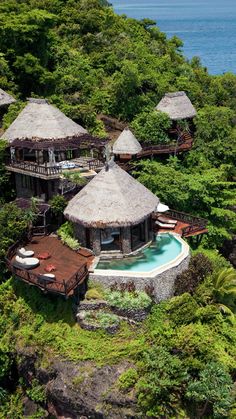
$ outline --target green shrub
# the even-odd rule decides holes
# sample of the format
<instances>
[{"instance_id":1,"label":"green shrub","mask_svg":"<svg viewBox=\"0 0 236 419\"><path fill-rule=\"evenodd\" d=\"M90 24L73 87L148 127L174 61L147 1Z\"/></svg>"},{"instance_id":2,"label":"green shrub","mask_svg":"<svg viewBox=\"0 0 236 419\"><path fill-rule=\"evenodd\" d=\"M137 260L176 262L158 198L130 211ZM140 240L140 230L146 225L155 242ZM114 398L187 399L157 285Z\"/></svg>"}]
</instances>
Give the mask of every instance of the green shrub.
<instances>
[{"instance_id":1,"label":"green shrub","mask_svg":"<svg viewBox=\"0 0 236 419\"><path fill-rule=\"evenodd\" d=\"M175 295L180 295L186 292L193 294L198 286L203 280L206 276L212 272L213 268L211 261L202 253L199 253L191 258L188 269L187 269L177 276L175 282Z\"/></svg>"},{"instance_id":2,"label":"green shrub","mask_svg":"<svg viewBox=\"0 0 236 419\"><path fill-rule=\"evenodd\" d=\"M72 249L73 250L78 250L80 247L80 245L78 241L73 236L73 224L68 221L62 225L58 230L57 232L59 237L61 238L62 243L66 245Z\"/></svg>"},{"instance_id":3,"label":"green shrub","mask_svg":"<svg viewBox=\"0 0 236 419\"><path fill-rule=\"evenodd\" d=\"M196 315L196 311L198 310L199 306L196 301L190 294L186 293L185 293L180 296L175 297L170 300L167 304L167 305L166 309L169 315L170 320L176 325L187 324L191 323L194 319Z\"/></svg>"},{"instance_id":4,"label":"green shrub","mask_svg":"<svg viewBox=\"0 0 236 419\"><path fill-rule=\"evenodd\" d=\"M60 227L57 232L60 236L61 233L67 234L66 235L74 237L73 236L74 232L73 228L73 224L69 221L66 222L60 226Z\"/></svg>"},{"instance_id":5,"label":"green shrub","mask_svg":"<svg viewBox=\"0 0 236 419\"><path fill-rule=\"evenodd\" d=\"M229 417L229 412L232 406L233 400L232 387L233 389L233 382L231 377L227 370L219 362L211 362L206 364L205 368L200 373L198 379L190 382L187 388L186 396L191 402L195 404L195 415L200 411L201 417L225 418Z\"/></svg>"},{"instance_id":6,"label":"green shrub","mask_svg":"<svg viewBox=\"0 0 236 419\"><path fill-rule=\"evenodd\" d=\"M106 292L106 298L108 302L111 306L114 306L123 309L144 309L150 306L150 305L152 301L150 297L144 292L133 292L133 293L126 291L122 293L123 292L117 291Z\"/></svg>"},{"instance_id":7,"label":"green shrub","mask_svg":"<svg viewBox=\"0 0 236 419\"><path fill-rule=\"evenodd\" d=\"M208 305L204 307L200 307L196 310L195 315L195 319L196 321L200 320L203 323L211 323L222 322L223 320L219 310L219 308L212 304L213 305Z\"/></svg>"},{"instance_id":8,"label":"green shrub","mask_svg":"<svg viewBox=\"0 0 236 419\"><path fill-rule=\"evenodd\" d=\"M53 214L57 217L62 215L67 204L67 202L64 196L60 195L55 195L49 202L50 205L52 210Z\"/></svg>"},{"instance_id":9,"label":"green shrub","mask_svg":"<svg viewBox=\"0 0 236 419\"><path fill-rule=\"evenodd\" d=\"M36 402L45 402L46 398L45 388L41 385L39 384L38 380L34 379L33 380L31 384L31 388L27 390L26 391L26 392L30 399Z\"/></svg>"},{"instance_id":10,"label":"green shrub","mask_svg":"<svg viewBox=\"0 0 236 419\"><path fill-rule=\"evenodd\" d=\"M78 250L80 247L80 245L78 241L72 237L67 235L65 234L67 233L61 233L60 236L62 243L66 245L72 249L73 250Z\"/></svg>"},{"instance_id":11,"label":"green shrub","mask_svg":"<svg viewBox=\"0 0 236 419\"><path fill-rule=\"evenodd\" d=\"M168 135L168 130L171 126L171 122L169 116L165 113L158 111L143 111L135 117L131 125L131 126L134 131L137 138L146 142L151 143L158 144L167 143L171 141Z\"/></svg>"},{"instance_id":12,"label":"green shrub","mask_svg":"<svg viewBox=\"0 0 236 419\"><path fill-rule=\"evenodd\" d=\"M85 315L85 320L92 325L97 326L104 328L106 328L114 325L118 325L119 323L119 319L117 315L104 312L100 311L87 311Z\"/></svg>"},{"instance_id":13,"label":"green shrub","mask_svg":"<svg viewBox=\"0 0 236 419\"><path fill-rule=\"evenodd\" d=\"M148 417L161 418L180 418L182 412L180 395L189 378L186 366L183 363L179 357L172 354L165 348L161 346L156 346L143 353L142 363L141 376L136 386L138 393L138 401L139 405Z\"/></svg>"},{"instance_id":14,"label":"green shrub","mask_svg":"<svg viewBox=\"0 0 236 419\"><path fill-rule=\"evenodd\" d=\"M193 252L194 255L199 253L199 252L209 259L212 265L213 271L217 271L223 267L230 268L231 266L230 262L221 255L218 250L214 249L207 249L200 247L197 251Z\"/></svg>"},{"instance_id":15,"label":"green shrub","mask_svg":"<svg viewBox=\"0 0 236 419\"><path fill-rule=\"evenodd\" d=\"M95 288L93 288L89 289L86 293L85 298L89 300L93 300L93 299L97 300L101 300L103 299L103 295Z\"/></svg>"},{"instance_id":16,"label":"green shrub","mask_svg":"<svg viewBox=\"0 0 236 419\"><path fill-rule=\"evenodd\" d=\"M127 370L119 376L118 383L120 389L123 390L129 390L137 383L138 379L138 375L137 370L133 368L130 368Z\"/></svg>"}]
</instances>

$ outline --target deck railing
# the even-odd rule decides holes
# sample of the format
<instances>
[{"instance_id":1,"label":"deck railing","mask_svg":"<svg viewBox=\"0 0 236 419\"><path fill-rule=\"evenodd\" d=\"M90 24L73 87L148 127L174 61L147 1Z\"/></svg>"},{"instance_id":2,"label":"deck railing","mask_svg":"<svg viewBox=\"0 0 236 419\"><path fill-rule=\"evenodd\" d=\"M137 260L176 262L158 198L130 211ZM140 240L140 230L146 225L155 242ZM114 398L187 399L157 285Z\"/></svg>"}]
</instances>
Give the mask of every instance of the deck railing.
<instances>
[{"instance_id":1,"label":"deck railing","mask_svg":"<svg viewBox=\"0 0 236 419\"><path fill-rule=\"evenodd\" d=\"M101 168L102 166L103 168L104 163L97 159L92 159L88 161L88 164L89 170L93 170L97 171L96 170Z\"/></svg>"},{"instance_id":2,"label":"deck railing","mask_svg":"<svg viewBox=\"0 0 236 419\"><path fill-rule=\"evenodd\" d=\"M178 139L174 142L167 144L159 144L155 145L151 144L142 144L142 151L137 154L138 159L148 155L154 154L169 153L174 152L178 153L179 151L188 150L192 148L193 140L190 133L186 132L177 132L175 129L175 133L178 135Z\"/></svg>"},{"instance_id":3,"label":"deck railing","mask_svg":"<svg viewBox=\"0 0 236 419\"><path fill-rule=\"evenodd\" d=\"M205 219L183 212L171 209L164 213L165 217L166 216L176 220L190 225L187 226L182 228L182 236L185 237L187 236L206 229L208 221ZM153 216L154 219L159 218L157 217L161 214L157 213L154 213Z\"/></svg>"},{"instance_id":4,"label":"deck railing","mask_svg":"<svg viewBox=\"0 0 236 419\"><path fill-rule=\"evenodd\" d=\"M16 254L18 248L21 242L17 242L9 248L7 253L6 260L6 264L9 270L15 275L21 279L25 282L36 286L45 292L51 292L63 295L68 296L72 290L73 290L80 284L85 280L88 274L87 263L85 262L69 279L60 281L57 278L54 282L48 283L48 281L43 279L42 274L36 274L29 270L15 266L12 259Z\"/></svg>"},{"instance_id":5,"label":"deck railing","mask_svg":"<svg viewBox=\"0 0 236 419\"><path fill-rule=\"evenodd\" d=\"M12 161L7 164L7 165L12 167L15 168L37 174L45 176L52 176L59 175L62 173L62 169L60 167L54 166L50 166L46 164L42 165L36 163L23 161Z\"/></svg>"},{"instance_id":6,"label":"deck railing","mask_svg":"<svg viewBox=\"0 0 236 419\"><path fill-rule=\"evenodd\" d=\"M171 209L164 214L172 218L182 222L187 223L190 225L182 228L182 235L183 237L193 233L199 232L198 231L206 229L208 221L206 219L199 217L183 212L182 212L175 210Z\"/></svg>"},{"instance_id":7,"label":"deck railing","mask_svg":"<svg viewBox=\"0 0 236 419\"><path fill-rule=\"evenodd\" d=\"M46 163L44 164L38 164L33 162L21 161L8 161L7 166L18 169L28 172L44 176L53 176L58 175L58 176L63 173L63 167L58 166L56 165L52 166ZM103 165L103 163L97 159L90 159L92 160L87 160L86 164L89 170L96 170L100 169ZM71 169L66 169L69 170Z\"/></svg>"}]
</instances>

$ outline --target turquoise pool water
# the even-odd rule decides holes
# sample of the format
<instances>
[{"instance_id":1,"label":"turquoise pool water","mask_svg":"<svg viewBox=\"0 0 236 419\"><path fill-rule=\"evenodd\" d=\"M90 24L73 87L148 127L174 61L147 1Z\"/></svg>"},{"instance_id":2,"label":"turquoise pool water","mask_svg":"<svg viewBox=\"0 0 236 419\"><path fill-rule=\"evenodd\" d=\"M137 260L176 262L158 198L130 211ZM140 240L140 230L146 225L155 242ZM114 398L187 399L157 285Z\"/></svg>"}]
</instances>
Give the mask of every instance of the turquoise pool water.
<instances>
[{"instance_id":1,"label":"turquoise pool water","mask_svg":"<svg viewBox=\"0 0 236 419\"><path fill-rule=\"evenodd\" d=\"M123 270L133 272L148 272L153 270L171 261L177 257L181 253L182 249L182 245L180 241L172 235L167 233L168 234L162 234L156 237L156 241L149 247L139 253L138 255L118 260L106 261L100 261L96 267L96 269L109 270Z\"/></svg>"}]
</instances>

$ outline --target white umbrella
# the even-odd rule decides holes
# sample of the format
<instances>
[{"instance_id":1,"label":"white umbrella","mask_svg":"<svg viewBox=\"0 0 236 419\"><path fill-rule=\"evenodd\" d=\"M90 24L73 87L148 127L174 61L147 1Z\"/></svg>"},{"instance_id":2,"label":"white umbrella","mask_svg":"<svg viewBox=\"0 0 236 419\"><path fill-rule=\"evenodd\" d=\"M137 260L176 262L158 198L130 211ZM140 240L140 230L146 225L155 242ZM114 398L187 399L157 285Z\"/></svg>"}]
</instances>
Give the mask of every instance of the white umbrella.
<instances>
[{"instance_id":1,"label":"white umbrella","mask_svg":"<svg viewBox=\"0 0 236 419\"><path fill-rule=\"evenodd\" d=\"M157 206L156 211L161 213L165 212L169 210L169 207L166 205L162 203L159 203Z\"/></svg>"}]
</instances>

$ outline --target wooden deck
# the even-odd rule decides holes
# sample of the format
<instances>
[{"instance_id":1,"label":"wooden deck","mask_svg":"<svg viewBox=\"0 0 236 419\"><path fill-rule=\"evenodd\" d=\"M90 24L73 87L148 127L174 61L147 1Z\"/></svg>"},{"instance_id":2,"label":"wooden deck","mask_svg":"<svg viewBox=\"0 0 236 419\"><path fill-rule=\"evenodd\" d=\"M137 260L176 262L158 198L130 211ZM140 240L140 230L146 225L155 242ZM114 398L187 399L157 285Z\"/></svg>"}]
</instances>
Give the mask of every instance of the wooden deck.
<instances>
[{"instance_id":1,"label":"wooden deck","mask_svg":"<svg viewBox=\"0 0 236 419\"><path fill-rule=\"evenodd\" d=\"M61 167L56 163L53 166L46 162L43 164L39 164L35 162L25 161L8 161L5 168L9 171L23 174L28 175L46 180L52 179L56 179L60 178L63 173L67 172L74 173L79 172L82 177L90 177L96 175L96 172L100 171L103 167L103 162L97 159L89 157L83 157L79 158L72 159L69 161L77 166L75 168L69 169Z\"/></svg>"},{"instance_id":2,"label":"wooden deck","mask_svg":"<svg viewBox=\"0 0 236 419\"><path fill-rule=\"evenodd\" d=\"M157 231L161 233L172 232L180 235L187 238L203 234L205 234L209 231L205 228L205 229L200 228L196 230L183 235L183 231L185 228L190 226L190 224L179 221L178 221L174 229L169 229L161 228L157 226L155 229L156 233ZM171 219L171 217L166 217L167 219Z\"/></svg>"},{"instance_id":3,"label":"wooden deck","mask_svg":"<svg viewBox=\"0 0 236 419\"><path fill-rule=\"evenodd\" d=\"M155 232L159 232L161 233L168 232L172 232L180 235L186 238L190 237L199 236L208 233L207 224L207 220L184 213L178 211L170 210L166 213L160 216L164 219L170 220L172 219L177 221L175 228L170 229L162 228L156 225L154 227ZM157 213L153 215L153 220L157 220L158 215Z\"/></svg>"},{"instance_id":4,"label":"wooden deck","mask_svg":"<svg viewBox=\"0 0 236 419\"><path fill-rule=\"evenodd\" d=\"M47 252L50 254L50 258L46 260L40 260L40 265L32 270L21 269L14 266L14 262L17 249L22 246L18 244L12 247L8 252L7 263L10 270L19 278L28 283L36 286L46 292L52 292L67 296L72 295L77 286L82 283L88 277L88 270L94 258L92 254L80 253L72 250L66 246L55 236L44 236L42 237L34 236L31 241L31 242L24 246L28 250L33 250L36 258L40 253ZM45 282L40 279L40 276L46 273L45 269L48 265L54 265L56 269L53 273L55 276L55 282L49 283Z\"/></svg>"}]
</instances>

